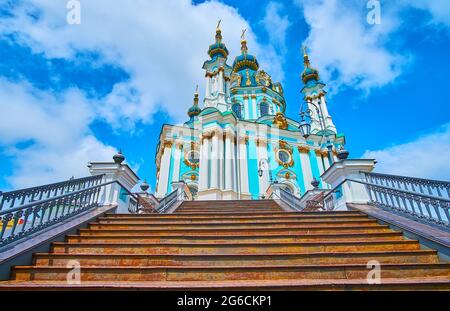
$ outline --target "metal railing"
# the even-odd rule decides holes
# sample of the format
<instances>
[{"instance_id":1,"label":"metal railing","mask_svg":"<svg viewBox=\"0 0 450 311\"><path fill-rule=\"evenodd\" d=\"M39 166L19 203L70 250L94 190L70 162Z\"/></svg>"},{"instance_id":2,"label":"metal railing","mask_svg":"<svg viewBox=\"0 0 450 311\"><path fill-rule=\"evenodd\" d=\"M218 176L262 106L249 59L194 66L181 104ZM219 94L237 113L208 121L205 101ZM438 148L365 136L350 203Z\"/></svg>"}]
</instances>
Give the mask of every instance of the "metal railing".
<instances>
[{"instance_id":1,"label":"metal railing","mask_svg":"<svg viewBox=\"0 0 450 311\"><path fill-rule=\"evenodd\" d=\"M335 207L335 193L343 191L342 186L346 183L357 183L365 185L369 198L368 204L372 205L387 211L402 215L416 221L438 226L447 230L450 228L450 198L446 197L446 194L437 190L448 189L449 182L445 182L430 180L429 183L424 179L413 178L393 175L369 173L365 173L366 181L347 179L344 180L327 194L323 200L323 204L326 210L333 210Z\"/></svg>"},{"instance_id":2,"label":"metal railing","mask_svg":"<svg viewBox=\"0 0 450 311\"><path fill-rule=\"evenodd\" d=\"M162 214L167 213L172 206L180 199L181 199L180 195L177 190L174 190L174 191L162 199L161 200L157 208L156 209L157 212Z\"/></svg>"},{"instance_id":3,"label":"metal railing","mask_svg":"<svg viewBox=\"0 0 450 311\"><path fill-rule=\"evenodd\" d=\"M13 201L19 199L18 206L11 208L7 208L0 212L0 247L8 245L31 235L48 229L61 223L66 220L102 205L100 195L106 187L113 184L117 184L125 190L130 197L129 208L130 213L138 213L140 208L138 197L127 190L120 182L116 181L102 182L104 175L96 176L75 180L44 186L22 190L14 191L14 196L9 196ZM19 204L27 200L26 204ZM51 196L47 193L51 190ZM33 200L29 199L34 196Z\"/></svg>"},{"instance_id":4,"label":"metal railing","mask_svg":"<svg viewBox=\"0 0 450 311\"><path fill-rule=\"evenodd\" d=\"M65 181L41 186L2 193L0 191L0 211L26 205L38 201L44 200L89 188L93 186L98 185L102 182L104 175L97 175L76 179L72 179Z\"/></svg>"},{"instance_id":5,"label":"metal railing","mask_svg":"<svg viewBox=\"0 0 450 311\"><path fill-rule=\"evenodd\" d=\"M274 197L276 197L284 203L286 204L294 210L297 211L301 211L305 209L303 208L306 208L301 206L301 199L297 197L291 193L281 188L279 188L280 192L279 196L276 192L277 191L272 191L269 197L269 199L274 199Z\"/></svg>"},{"instance_id":6,"label":"metal railing","mask_svg":"<svg viewBox=\"0 0 450 311\"><path fill-rule=\"evenodd\" d=\"M376 173L364 173L366 182L376 185L385 186L392 188L400 190L413 192L431 196L450 199L450 182L441 181L417 178L393 175L384 174Z\"/></svg>"}]
</instances>

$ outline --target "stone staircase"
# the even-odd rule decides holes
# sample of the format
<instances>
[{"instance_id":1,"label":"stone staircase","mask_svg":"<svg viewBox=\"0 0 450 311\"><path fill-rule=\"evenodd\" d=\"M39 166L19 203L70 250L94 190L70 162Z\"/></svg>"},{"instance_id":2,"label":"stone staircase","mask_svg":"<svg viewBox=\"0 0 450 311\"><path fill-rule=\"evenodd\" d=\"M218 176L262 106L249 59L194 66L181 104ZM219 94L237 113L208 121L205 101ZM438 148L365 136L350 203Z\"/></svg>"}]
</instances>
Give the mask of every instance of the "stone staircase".
<instances>
[{"instance_id":1,"label":"stone staircase","mask_svg":"<svg viewBox=\"0 0 450 311\"><path fill-rule=\"evenodd\" d=\"M259 201L204 201L184 202L174 214L162 215L154 214L132 215L110 214L99 218L86 229L80 229L77 235L67 235L65 242L52 244L50 252L34 254L32 265L14 267L11 272L11 281L0 282L0 290L41 289L65 290L74 288L92 290L122 289L177 290L193 289L204 290L310 290L348 289L353 290L378 289L450 289L450 265L439 260L436 251L423 249L417 241L405 239L401 232L396 232L359 212L316 212L294 213L284 212L273 200ZM381 263L381 284L369 285L366 278L370 270L366 265L371 259ZM71 273L74 260L81 266L81 282L77 284L67 283L67 275Z\"/></svg>"}]
</instances>

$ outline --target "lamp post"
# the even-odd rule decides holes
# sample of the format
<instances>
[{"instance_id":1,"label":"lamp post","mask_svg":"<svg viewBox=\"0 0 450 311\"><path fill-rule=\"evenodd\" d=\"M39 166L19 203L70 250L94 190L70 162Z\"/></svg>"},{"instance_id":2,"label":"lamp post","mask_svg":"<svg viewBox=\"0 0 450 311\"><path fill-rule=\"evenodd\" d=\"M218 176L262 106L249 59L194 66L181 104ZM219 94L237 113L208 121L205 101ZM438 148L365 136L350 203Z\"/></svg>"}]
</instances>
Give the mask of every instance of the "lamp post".
<instances>
[{"instance_id":1,"label":"lamp post","mask_svg":"<svg viewBox=\"0 0 450 311\"><path fill-rule=\"evenodd\" d=\"M317 105L312 102L309 102L316 110L319 120L321 131L315 135L321 136L323 142L323 139L327 139L327 143L328 155L330 163L333 164L333 159L332 155L333 145L332 143L326 134L326 130L324 122L324 117L321 109ZM311 134L311 122L306 120L306 117L309 117L311 120L311 114L312 110L308 108L307 110L300 113L301 119L300 126L299 124L299 129L302 135L306 140Z\"/></svg>"}]
</instances>

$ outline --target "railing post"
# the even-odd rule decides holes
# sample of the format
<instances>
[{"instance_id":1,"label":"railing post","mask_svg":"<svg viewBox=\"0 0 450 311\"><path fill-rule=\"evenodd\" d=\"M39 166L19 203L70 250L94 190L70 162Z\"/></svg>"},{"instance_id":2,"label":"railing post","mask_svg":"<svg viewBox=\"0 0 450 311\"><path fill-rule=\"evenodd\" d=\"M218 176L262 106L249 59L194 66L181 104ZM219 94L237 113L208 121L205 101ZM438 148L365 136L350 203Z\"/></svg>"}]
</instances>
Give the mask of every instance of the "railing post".
<instances>
[{"instance_id":1,"label":"railing post","mask_svg":"<svg viewBox=\"0 0 450 311\"><path fill-rule=\"evenodd\" d=\"M123 164L112 162L91 162L88 166L92 175L104 174L104 182L112 182L116 181L123 185L125 189L130 192L137 185L139 178L127 164ZM128 207L131 199L128 195L121 197L121 186L117 183L112 183L104 188L100 195L100 203L103 205L118 205L117 213L129 213Z\"/></svg>"},{"instance_id":2,"label":"railing post","mask_svg":"<svg viewBox=\"0 0 450 311\"><path fill-rule=\"evenodd\" d=\"M185 199L185 195L187 200L192 200L192 196L189 189L184 181L171 182L172 188L174 191L177 190L177 201L184 201Z\"/></svg>"},{"instance_id":3,"label":"railing post","mask_svg":"<svg viewBox=\"0 0 450 311\"><path fill-rule=\"evenodd\" d=\"M343 161L335 162L321 177L324 182L330 185L332 189L339 186L344 180L348 179L365 182L365 173L371 172L375 168L376 161L372 159L349 159ZM342 195L338 197L333 193L334 206L334 210L347 210L347 203L366 204L370 202L370 198L369 189L363 184L349 181L342 184L340 191Z\"/></svg>"}]
</instances>

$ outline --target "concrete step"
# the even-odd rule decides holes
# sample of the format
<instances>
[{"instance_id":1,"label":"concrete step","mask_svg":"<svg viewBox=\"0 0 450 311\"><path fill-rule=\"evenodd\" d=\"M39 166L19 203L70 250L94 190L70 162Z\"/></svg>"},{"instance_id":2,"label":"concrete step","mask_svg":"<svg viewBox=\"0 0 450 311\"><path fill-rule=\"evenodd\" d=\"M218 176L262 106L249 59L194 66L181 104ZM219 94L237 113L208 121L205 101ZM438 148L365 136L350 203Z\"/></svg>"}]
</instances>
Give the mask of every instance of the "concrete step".
<instances>
[{"instance_id":1,"label":"concrete step","mask_svg":"<svg viewBox=\"0 0 450 311\"><path fill-rule=\"evenodd\" d=\"M219 236L225 236L244 235L253 236L263 234L324 234L347 233L370 233L393 232L387 225L369 226L360 226L349 225L345 226L337 227L322 226L290 228L279 228L267 227L259 228L255 227L251 228L218 228L214 227L205 229L197 228L188 230L184 229L164 229L158 228L122 229L118 228L98 229L79 229L79 235L126 235L135 236L151 234L157 236L171 236L176 235L195 236L199 236L215 234Z\"/></svg>"},{"instance_id":2,"label":"concrete step","mask_svg":"<svg viewBox=\"0 0 450 311\"><path fill-rule=\"evenodd\" d=\"M227 222L219 223L184 224L176 223L128 223L130 224L117 222L118 223L90 223L87 228L94 229L139 229L152 228L157 229L159 228L167 230L174 229L182 229L186 230L197 229L206 229L210 228L219 229L243 229L284 228L303 228L326 227L345 227L353 225L354 226L370 226L375 227L379 226L376 220L365 220L337 221L330 222L326 221L300 221L272 222L246 223Z\"/></svg>"},{"instance_id":3,"label":"concrete step","mask_svg":"<svg viewBox=\"0 0 450 311\"><path fill-rule=\"evenodd\" d=\"M24 290L31 291L41 291L45 290L58 291L78 290L89 291L120 290L120 291L131 290L137 291L142 290L163 291L167 290L174 291L187 291L191 290L206 291L256 291L260 290L271 291L309 291L318 290L322 291L329 290L357 290L362 291L373 290L404 290L411 291L415 290L419 291L432 290L450 290L450 278L444 277L415 277L413 278L383 278L382 284L368 284L367 278L357 279L321 279L317 280L313 279L279 280L241 280L237 283L235 280L209 281L149 281L145 282L115 281L116 282L105 281L91 282L85 281L79 284L68 284L66 280L62 281L16 281L0 282L0 291L20 291Z\"/></svg>"},{"instance_id":4,"label":"concrete step","mask_svg":"<svg viewBox=\"0 0 450 311\"><path fill-rule=\"evenodd\" d=\"M201 244L173 243L125 243L121 242L115 243L66 243L56 242L51 245L51 252L57 253L76 254L98 254L102 253L107 254L111 253L118 254L211 254L215 253L226 254L260 254L277 253L282 254L286 253L309 252L343 252L366 251L405 250L417 250L421 248L417 241L406 240L402 241L379 241L357 242L307 242L261 243L205 243Z\"/></svg>"},{"instance_id":5,"label":"concrete step","mask_svg":"<svg viewBox=\"0 0 450 311\"><path fill-rule=\"evenodd\" d=\"M249 243L252 242L258 243L259 242L305 242L352 241L356 243L361 241L390 240L403 240L403 236L401 232L382 232L378 233L369 233L337 234L301 234L255 235L250 237L247 235L241 235L219 236L216 234L200 236L188 236L184 235L172 236L138 235L86 235L67 235L66 242L98 243L121 242L125 242L130 241L138 243L162 243L166 242L175 243L180 242L185 243L193 243L218 242L216 243L228 242L232 243L245 242Z\"/></svg>"},{"instance_id":6,"label":"concrete step","mask_svg":"<svg viewBox=\"0 0 450 311\"><path fill-rule=\"evenodd\" d=\"M356 264L342 265L335 264L331 265L306 265L302 266L292 265L285 265L234 267L150 267L83 267L80 271L81 282L90 281L178 281L192 281L255 280L288 280L311 279L315 280L322 279L366 279L370 270L365 264L361 265ZM408 279L416 277L431 277L450 278L450 264L383 264L381 271L381 278L390 278ZM73 268L41 266L43 267L22 266L13 268L12 273L12 279L19 281L66 281Z\"/></svg>"},{"instance_id":7,"label":"concrete step","mask_svg":"<svg viewBox=\"0 0 450 311\"><path fill-rule=\"evenodd\" d=\"M439 263L439 259L436 251L428 250L410 250L406 251L359 252L346 253L338 252L308 253L276 254L245 254L237 255L215 254L188 255L182 254L153 255L147 254L66 254L50 253L34 254L33 265L40 266L53 266L66 267L71 261L76 260L82 267L123 266L135 267L156 266L250 266L291 265L346 264L366 264L372 260L376 260L382 264L393 263Z\"/></svg>"}]
</instances>

